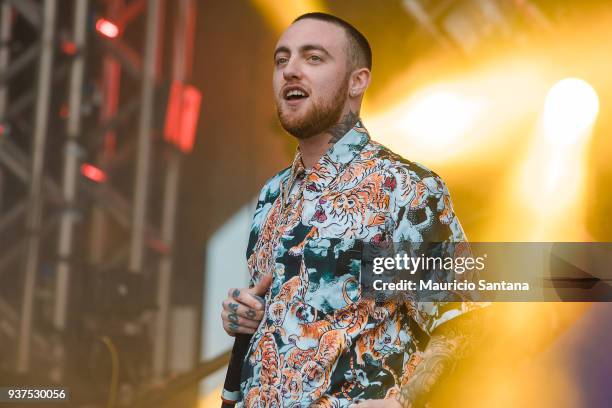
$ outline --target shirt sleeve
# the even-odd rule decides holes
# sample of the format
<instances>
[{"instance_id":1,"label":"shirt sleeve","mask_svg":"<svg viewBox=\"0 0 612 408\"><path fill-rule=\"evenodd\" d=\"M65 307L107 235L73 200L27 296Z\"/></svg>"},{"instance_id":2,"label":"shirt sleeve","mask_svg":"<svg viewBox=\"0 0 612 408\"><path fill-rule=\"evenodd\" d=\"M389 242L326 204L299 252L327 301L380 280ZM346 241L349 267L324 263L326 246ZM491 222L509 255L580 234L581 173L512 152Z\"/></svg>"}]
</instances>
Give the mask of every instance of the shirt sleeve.
<instances>
[{"instance_id":1,"label":"shirt sleeve","mask_svg":"<svg viewBox=\"0 0 612 408\"><path fill-rule=\"evenodd\" d=\"M397 186L392 196L391 216L394 229L392 236L394 245L408 244L411 248L419 248L419 254L425 247L427 256L455 256L459 253L466 257L471 254L465 233L454 211L450 194L444 181L436 174L413 163L414 169L403 167L396 172ZM482 307L475 296L461 297L460 301L445 291L436 298L427 297L427 301L419 301L419 290L415 296L406 301L409 315L428 336L440 325L466 312ZM454 273L449 271L432 269L425 272L420 279L452 280ZM468 279L476 279L474 274L462 276Z\"/></svg>"},{"instance_id":2,"label":"shirt sleeve","mask_svg":"<svg viewBox=\"0 0 612 408\"><path fill-rule=\"evenodd\" d=\"M258 198L250 228L248 244L246 250L246 258L249 275L249 287L253 287L258 279L258 274L256 264L250 260L255 250L256 243L259 238L259 234L261 227L262 213L266 212L265 203L265 197L262 190Z\"/></svg>"},{"instance_id":3,"label":"shirt sleeve","mask_svg":"<svg viewBox=\"0 0 612 408\"><path fill-rule=\"evenodd\" d=\"M248 242L246 250L246 258L250 276L249 283L249 287L253 287L261 277L260 273L257 269L257 265L253 262L249 262L250 257L252 256L256 248L257 243L260 237L260 233L266 221L268 214L272 207L274 202L280 194L280 185L283 179L288 174L289 168L285 168L270 179L266 181L258 196L250 229Z\"/></svg>"}]
</instances>

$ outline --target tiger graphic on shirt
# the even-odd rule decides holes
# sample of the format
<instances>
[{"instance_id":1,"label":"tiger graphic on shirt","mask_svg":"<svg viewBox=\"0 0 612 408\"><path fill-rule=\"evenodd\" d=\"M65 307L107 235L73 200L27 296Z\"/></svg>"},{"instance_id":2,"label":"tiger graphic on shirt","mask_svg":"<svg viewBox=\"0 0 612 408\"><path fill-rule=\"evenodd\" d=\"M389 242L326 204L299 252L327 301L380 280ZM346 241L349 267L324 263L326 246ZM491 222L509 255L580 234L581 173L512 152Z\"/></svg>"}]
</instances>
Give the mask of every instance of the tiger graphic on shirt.
<instances>
[{"instance_id":1,"label":"tiger graphic on shirt","mask_svg":"<svg viewBox=\"0 0 612 408\"><path fill-rule=\"evenodd\" d=\"M259 196L247 249L247 264L253 285L266 273L273 273L273 282L267 295L264 319L255 333L243 365L241 380L242 400L238 407L346 407L358 399L395 398L421 359L416 353L417 345L409 321L427 335L432 328L457 315L478 307L476 303L458 309L451 307L420 308L416 303L381 302L364 296L361 280L363 272L361 249L363 245L383 245L400 240L425 241L431 236L454 242L466 240L454 212L448 191L439 176L421 165L407 161L369 138L367 131L359 120L310 170L304 168L298 151L291 165L268 181Z\"/></svg>"}]
</instances>

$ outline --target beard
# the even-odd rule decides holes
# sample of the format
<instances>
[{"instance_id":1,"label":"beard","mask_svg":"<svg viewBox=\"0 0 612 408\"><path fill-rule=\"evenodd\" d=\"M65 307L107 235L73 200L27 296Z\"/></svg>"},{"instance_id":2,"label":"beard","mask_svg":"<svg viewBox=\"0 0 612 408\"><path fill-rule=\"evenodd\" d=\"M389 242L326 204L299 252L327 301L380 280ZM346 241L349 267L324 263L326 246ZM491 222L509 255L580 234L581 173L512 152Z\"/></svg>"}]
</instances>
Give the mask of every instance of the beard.
<instances>
[{"instance_id":1,"label":"beard","mask_svg":"<svg viewBox=\"0 0 612 408\"><path fill-rule=\"evenodd\" d=\"M299 139L307 139L323 132L339 122L347 99L349 77L347 75L333 95L329 100L318 103L313 100L311 105L306 112L299 117L289 119L282 107L282 103L277 103L277 113L282 127L290 134Z\"/></svg>"}]
</instances>

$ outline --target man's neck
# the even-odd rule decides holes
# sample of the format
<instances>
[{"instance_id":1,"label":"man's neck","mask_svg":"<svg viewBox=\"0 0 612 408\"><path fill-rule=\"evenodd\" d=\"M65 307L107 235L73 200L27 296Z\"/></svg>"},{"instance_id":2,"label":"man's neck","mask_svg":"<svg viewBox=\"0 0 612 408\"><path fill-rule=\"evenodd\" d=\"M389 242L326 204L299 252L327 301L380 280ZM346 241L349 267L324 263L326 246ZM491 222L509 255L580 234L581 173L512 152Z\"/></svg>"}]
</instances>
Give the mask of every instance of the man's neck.
<instances>
[{"instance_id":1,"label":"man's neck","mask_svg":"<svg viewBox=\"0 0 612 408\"><path fill-rule=\"evenodd\" d=\"M354 127L355 123L359 120L359 115L350 110L343 115L339 122L322 133L306 139L299 139L298 143L303 165L307 169L312 168L328 150L350 130Z\"/></svg>"}]
</instances>

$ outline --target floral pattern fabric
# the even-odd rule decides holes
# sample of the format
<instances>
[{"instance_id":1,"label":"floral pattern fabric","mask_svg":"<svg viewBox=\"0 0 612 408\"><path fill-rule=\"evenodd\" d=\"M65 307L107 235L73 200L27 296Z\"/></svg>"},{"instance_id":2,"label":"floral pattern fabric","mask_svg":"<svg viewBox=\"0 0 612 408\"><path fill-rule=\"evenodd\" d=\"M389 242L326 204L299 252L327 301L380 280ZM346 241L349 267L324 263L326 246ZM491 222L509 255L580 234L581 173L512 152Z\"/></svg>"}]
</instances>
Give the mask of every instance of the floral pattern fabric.
<instances>
[{"instance_id":1,"label":"floral pattern fabric","mask_svg":"<svg viewBox=\"0 0 612 408\"><path fill-rule=\"evenodd\" d=\"M241 379L242 407L346 407L355 399L393 398L409 379L418 363L428 336L441 324L476 307L473 302L383 302L363 297L360 285L362 245L386 242L459 242L467 240L454 212L448 190L439 176L421 165L404 159L371 139L359 120L310 170L304 169L299 152L291 165L270 179L262 189L256 208L246 255L252 285L267 273L273 273L273 282L266 298L266 313L253 337L243 364Z\"/></svg>"}]
</instances>

